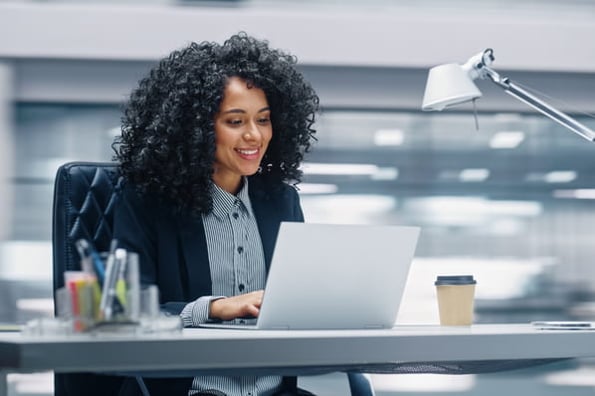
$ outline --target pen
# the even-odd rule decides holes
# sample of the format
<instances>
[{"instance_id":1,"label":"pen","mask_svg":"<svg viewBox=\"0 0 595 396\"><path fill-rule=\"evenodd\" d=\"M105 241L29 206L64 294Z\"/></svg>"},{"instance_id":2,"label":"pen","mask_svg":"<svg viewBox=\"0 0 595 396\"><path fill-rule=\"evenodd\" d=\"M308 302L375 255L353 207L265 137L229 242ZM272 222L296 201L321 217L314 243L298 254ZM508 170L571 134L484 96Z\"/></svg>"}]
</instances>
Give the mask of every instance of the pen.
<instances>
[{"instance_id":1,"label":"pen","mask_svg":"<svg viewBox=\"0 0 595 396\"><path fill-rule=\"evenodd\" d=\"M91 244L87 240L83 239L80 239L75 242L75 245L82 260L82 266L84 271L90 272L91 270L88 265L89 261L91 262L93 271L96 275L100 284L103 285L105 274L104 266L99 254ZM114 243L112 240L112 244Z\"/></svg>"},{"instance_id":2,"label":"pen","mask_svg":"<svg viewBox=\"0 0 595 396\"><path fill-rule=\"evenodd\" d=\"M83 272L88 273L95 275L96 271L93 268L92 257L87 254L88 249L84 246L88 243L84 240L78 240L74 243L81 259L81 268Z\"/></svg>"},{"instance_id":3,"label":"pen","mask_svg":"<svg viewBox=\"0 0 595 396\"><path fill-rule=\"evenodd\" d=\"M127 253L124 249L119 249L116 253L116 258L119 262L118 269L118 274L115 289L116 296L118 300L124 309L126 309L127 303L126 295L127 293L127 287L126 283L125 276L127 257Z\"/></svg>"},{"instance_id":4,"label":"pen","mask_svg":"<svg viewBox=\"0 0 595 396\"><path fill-rule=\"evenodd\" d=\"M106 269L110 262L111 260L112 262L115 258L115 252L117 248L118 242L116 239L112 239L112 240L110 243L110 248L106 262Z\"/></svg>"},{"instance_id":5,"label":"pen","mask_svg":"<svg viewBox=\"0 0 595 396\"><path fill-rule=\"evenodd\" d=\"M123 311L122 303L119 301L116 290L119 273L120 272L119 268L123 264L126 257L126 251L123 249L116 249L114 254L109 256L106 268L105 282L104 282L100 304L100 310L103 314L103 319L107 321L112 320L113 314Z\"/></svg>"}]
</instances>

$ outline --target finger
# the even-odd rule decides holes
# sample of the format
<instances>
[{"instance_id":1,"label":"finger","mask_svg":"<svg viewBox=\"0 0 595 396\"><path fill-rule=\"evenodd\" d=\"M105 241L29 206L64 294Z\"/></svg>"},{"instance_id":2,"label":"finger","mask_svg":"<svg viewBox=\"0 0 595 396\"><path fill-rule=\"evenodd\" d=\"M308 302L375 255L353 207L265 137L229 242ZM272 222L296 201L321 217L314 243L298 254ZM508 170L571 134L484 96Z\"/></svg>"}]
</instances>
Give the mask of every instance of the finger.
<instances>
[{"instance_id":1,"label":"finger","mask_svg":"<svg viewBox=\"0 0 595 396\"><path fill-rule=\"evenodd\" d=\"M248 309L248 315L254 317L258 317L260 310L257 306L249 306Z\"/></svg>"}]
</instances>

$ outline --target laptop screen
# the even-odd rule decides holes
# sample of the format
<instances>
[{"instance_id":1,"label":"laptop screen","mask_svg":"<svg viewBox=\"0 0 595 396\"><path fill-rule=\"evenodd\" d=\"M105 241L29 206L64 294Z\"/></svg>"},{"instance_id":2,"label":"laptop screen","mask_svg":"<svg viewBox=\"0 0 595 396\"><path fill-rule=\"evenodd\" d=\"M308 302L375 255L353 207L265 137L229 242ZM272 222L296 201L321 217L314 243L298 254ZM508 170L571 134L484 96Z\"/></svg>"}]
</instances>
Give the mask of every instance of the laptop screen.
<instances>
[{"instance_id":1,"label":"laptop screen","mask_svg":"<svg viewBox=\"0 0 595 396\"><path fill-rule=\"evenodd\" d=\"M257 324L259 329L344 329L389 328L394 326L420 231L419 227L380 225L350 225L283 222L280 228L267 281L263 302Z\"/></svg>"}]
</instances>

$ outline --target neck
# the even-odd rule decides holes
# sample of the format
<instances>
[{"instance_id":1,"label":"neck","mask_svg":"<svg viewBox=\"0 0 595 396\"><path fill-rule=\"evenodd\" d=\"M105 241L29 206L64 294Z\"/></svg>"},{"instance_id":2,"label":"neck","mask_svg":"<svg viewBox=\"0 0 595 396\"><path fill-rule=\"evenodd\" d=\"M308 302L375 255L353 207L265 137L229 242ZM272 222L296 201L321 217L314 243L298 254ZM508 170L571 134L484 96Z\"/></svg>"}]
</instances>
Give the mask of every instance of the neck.
<instances>
[{"instance_id":1,"label":"neck","mask_svg":"<svg viewBox=\"0 0 595 396\"><path fill-rule=\"evenodd\" d=\"M238 180L217 180L215 177L213 180L216 185L225 191L231 194L235 195L239 192L243 185L243 178L239 178Z\"/></svg>"}]
</instances>

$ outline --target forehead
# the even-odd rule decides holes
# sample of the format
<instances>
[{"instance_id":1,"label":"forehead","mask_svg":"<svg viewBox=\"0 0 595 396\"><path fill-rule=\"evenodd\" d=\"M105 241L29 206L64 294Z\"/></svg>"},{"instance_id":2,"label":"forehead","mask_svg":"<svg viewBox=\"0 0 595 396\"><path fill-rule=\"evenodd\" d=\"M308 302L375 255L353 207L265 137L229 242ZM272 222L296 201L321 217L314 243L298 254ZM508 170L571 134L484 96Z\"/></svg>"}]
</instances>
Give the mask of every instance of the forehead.
<instances>
[{"instance_id":1,"label":"forehead","mask_svg":"<svg viewBox=\"0 0 595 396\"><path fill-rule=\"evenodd\" d=\"M267 102L266 96L263 90L238 77L230 77L227 82L224 89L223 101L222 105L240 101L257 101L262 104Z\"/></svg>"}]
</instances>

